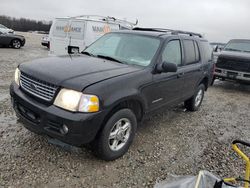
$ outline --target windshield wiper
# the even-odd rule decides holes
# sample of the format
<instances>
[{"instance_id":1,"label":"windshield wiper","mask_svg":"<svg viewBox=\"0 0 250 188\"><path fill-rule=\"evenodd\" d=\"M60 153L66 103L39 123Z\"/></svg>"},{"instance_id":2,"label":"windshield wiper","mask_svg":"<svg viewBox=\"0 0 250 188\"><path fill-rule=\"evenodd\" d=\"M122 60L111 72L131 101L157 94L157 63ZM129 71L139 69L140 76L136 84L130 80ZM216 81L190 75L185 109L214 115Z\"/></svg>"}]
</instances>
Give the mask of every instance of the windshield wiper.
<instances>
[{"instance_id":1,"label":"windshield wiper","mask_svg":"<svg viewBox=\"0 0 250 188\"><path fill-rule=\"evenodd\" d=\"M94 56L94 55L86 51L82 51L81 54L84 54L90 56Z\"/></svg>"},{"instance_id":2,"label":"windshield wiper","mask_svg":"<svg viewBox=\"0 0 250 188\"><path fill-rule=\"evenodd\" d=\"M100 55L95 56L101 58L102 58L113 61L123 64L125 64L123 62L110 56Z\"/></svg>"}]
</instances>

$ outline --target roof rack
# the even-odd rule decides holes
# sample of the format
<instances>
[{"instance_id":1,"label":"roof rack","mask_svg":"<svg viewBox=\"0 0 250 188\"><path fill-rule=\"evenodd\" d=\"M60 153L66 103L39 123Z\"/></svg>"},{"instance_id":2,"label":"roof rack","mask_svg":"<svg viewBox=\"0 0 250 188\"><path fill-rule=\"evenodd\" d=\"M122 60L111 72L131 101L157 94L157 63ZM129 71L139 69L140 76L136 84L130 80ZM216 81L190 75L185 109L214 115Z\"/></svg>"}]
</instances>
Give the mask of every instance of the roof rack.
<instances>
[{"instance_id":1,"label":"roof rack","mask_svg":"<svg viewBox=\"0 0 250 188\"><path fill-rule=\"evenodd\" d=\"M137 27L133 28L133 30L144 31L162 32L166 33L170 33L174 35L182 34L186 35L184 34L191 36L197 36L201 38L203 38L203 36L201 34L192 32L177 30L170 29L158 28L144 28Z\"/></svg>"},{"instance_id":2,"label":"roof rack","mask_svg":"<svg viewBox=\"0 0 250 188\"><path fill-rule=\"evenodd\" d=\"M124 19L125 20L115 18L115 17L108 16L92 15L77 15L79 16L69 17L72 18L81 18L98 20L105 21L111 21L121 24L129 26L132 28L138 24L138 20L137 18L135 23L127 21Z\"/></svg>"}]
</instances>

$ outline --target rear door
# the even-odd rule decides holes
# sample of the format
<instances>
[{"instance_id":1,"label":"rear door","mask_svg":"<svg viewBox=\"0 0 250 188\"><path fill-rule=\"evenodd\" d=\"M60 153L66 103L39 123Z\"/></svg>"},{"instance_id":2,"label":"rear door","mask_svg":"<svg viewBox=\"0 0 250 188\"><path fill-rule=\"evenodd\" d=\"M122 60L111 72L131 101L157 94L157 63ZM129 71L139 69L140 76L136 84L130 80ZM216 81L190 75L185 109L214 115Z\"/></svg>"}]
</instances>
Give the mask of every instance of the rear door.
<instances>
[{"instance_id":1,"label":"rear door","mask_svg":"<svg viewBox=\"0 0 250 188\"><path fill-rule=\"evenodd\" d=\"M197 41L192 39L184 39L182 40L184 55L184 65L181 73L180 73L183 78L185 81L184 87L183 90L183 98L186 99L192 96L196 90L197 85L200 80L203 76L203 71L202 60L200 50Z\"/></svg>"},{"instance_id":2,"label":"rear door","mask_svg":"<svg viewBox=\"0 0 250 188\"><path fill-rule=\"evenodd\" d=\"M69 19L55 19L51 28L49 36L50 44L50 54L53 55L64 55L68 53L68 46L69 42L68 33L70 26Z\"/></svg>"},{"instance_id":3,"label":"rear door","mask_svg":"<svg viewBox=\"0 0 250 188\"><path fill-rule=\"evenodd\" d=\"M68 46L71 47L77 47L79 52L83 51L86 45L85 42L85 20L76 19L72 19L70 22L70 24L68 34L69 41Z\"/></svg>"}]
</instances>

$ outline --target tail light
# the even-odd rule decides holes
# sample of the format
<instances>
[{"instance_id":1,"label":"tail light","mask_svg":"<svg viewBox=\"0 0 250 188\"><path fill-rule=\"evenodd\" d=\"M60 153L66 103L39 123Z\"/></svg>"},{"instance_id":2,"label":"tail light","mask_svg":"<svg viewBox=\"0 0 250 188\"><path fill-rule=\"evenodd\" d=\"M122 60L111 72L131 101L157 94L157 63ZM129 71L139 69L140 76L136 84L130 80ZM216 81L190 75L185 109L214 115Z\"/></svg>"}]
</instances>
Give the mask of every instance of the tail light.
<instances>
[{"instance_id":1,"label":"tail light","mask_svg":"<svg viewBox=\"0 0 250 188\"><path fill-rule=\"evenodd\" d=\"M212 70L212 74L214 75L216 67L216 64L214 62Z\"/></svg>"}]
</instances>

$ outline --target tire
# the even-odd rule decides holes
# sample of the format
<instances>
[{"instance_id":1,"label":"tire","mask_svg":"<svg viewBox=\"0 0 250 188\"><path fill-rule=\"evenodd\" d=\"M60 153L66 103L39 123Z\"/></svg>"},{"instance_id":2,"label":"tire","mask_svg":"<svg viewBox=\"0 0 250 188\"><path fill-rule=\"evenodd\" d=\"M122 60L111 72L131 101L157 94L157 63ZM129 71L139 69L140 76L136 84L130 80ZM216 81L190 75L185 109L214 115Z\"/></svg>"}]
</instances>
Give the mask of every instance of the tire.
<instances>
[{"instance_id":1,"label":"tire","mask_svg":"<svg viewBox=\"0 0 250 188\"><path fill-rule=\"evenodd\" d=\"M201 105L203 100L205 91L205 87L204 84L200 84L195 93L190 99L186 100L184 104L187 109L187 110L192 111L197 111Z\"/></svg>"},{"instance_id":2,"label":"tire","mask_svg":"<svg viewBox=\"0 0 250 188\"><path fill-rule=\"evenodd\" d=\"M109 120L107 122L99 135L99 136L95 141L93 146L94 148L93 149L96 155L100 158L104 160L109 161L114 160L122 156L126 153L134 138L137 127L137 122L135 114L129 109L121 109L111 116Z\"/></svg>"},{"instance_id":3,"label":"tire","mask_svg":"<svg viewBox=\"0 0 250 188\"><path fill-rule=\"evenodd\" d=\"M21 48L21 41L18 39L13 39L11 42L11 44L12 48L17 49Z\"/></svg>"}]
</instances>

